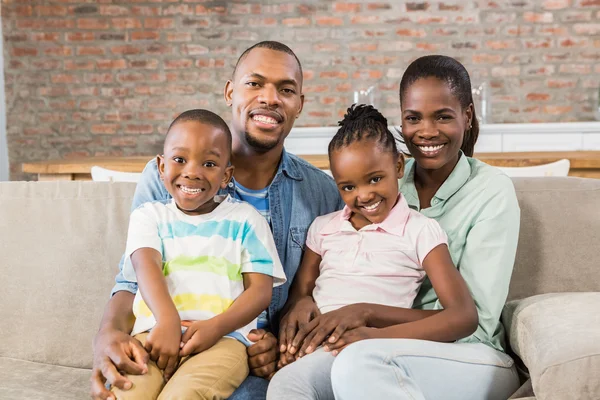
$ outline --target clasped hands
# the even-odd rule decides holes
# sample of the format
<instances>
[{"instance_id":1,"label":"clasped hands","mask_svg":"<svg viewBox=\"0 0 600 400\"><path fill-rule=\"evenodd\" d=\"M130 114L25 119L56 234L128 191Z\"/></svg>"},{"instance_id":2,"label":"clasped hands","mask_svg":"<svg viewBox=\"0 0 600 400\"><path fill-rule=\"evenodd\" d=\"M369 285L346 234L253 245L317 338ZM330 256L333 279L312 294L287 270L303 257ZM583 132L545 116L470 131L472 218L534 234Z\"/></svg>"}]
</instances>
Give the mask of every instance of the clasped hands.
<instances>
[{"instance_id":1,"label":"clasped hands","mask_svg":"<svg viewBox=\"0 0 600 400\"><path fill-rule=\"evenodd\" d=\"M367 311L363 304L355 304L343 307L337 310L321 314L318 309L312 297L306 296L297 301L284 316L281 321L279 335L279 355L278 369L302 357L315 351L319 346L323 346L325 352L330 352L335 356L347 346L357 341L372 338L375 330L367 327Z\"/></svg>"}]
</instances>

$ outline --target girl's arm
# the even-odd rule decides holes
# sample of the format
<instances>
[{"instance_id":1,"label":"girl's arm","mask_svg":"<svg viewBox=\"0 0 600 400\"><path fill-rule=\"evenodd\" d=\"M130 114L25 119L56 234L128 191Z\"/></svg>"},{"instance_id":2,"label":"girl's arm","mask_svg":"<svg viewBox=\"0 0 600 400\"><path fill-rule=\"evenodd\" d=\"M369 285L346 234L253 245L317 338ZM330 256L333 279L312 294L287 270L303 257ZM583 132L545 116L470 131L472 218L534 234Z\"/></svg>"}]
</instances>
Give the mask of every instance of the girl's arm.
<instances>
[{"instance_id":1,"label":"girl's arm","mask_svg":"<svg viewBox=\"0 0 600 400\"><path fill-rule=\"evenodd\" d=\"M439 245L429 252L422 264L444 309L423 319L383 328L376 333L376 337L389 338L412 338L444 342L449 342L457 340L472 334L477 329L478 317L476 308L465 281L453 264L447 246Z\"/></svg>"}]
</instances>

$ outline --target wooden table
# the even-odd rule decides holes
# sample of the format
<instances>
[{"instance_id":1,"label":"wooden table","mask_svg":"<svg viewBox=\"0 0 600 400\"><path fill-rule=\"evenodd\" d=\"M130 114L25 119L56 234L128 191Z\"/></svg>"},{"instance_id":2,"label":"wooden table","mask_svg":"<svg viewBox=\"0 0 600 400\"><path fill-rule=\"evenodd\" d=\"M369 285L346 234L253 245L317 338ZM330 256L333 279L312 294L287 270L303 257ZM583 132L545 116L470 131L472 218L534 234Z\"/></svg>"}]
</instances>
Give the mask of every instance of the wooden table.
<instances>
[{"instance_id":1,"label":"wooden table","mask_svg":"<svg viewBox=\"0 0 600 400\"><path fill-rule=\"evenodd\" d=\"M90 170L92 166L100 166L108 169L127 172L141 172L146 164L153 157L149 156L136 156L132 157L91 157L44 161L23 164L23 172L37 174L40 181L47 180L91 180ZM569 175L600 179L600 151L570 151L568 152L525 152L503 153L485 153L475 154L475 157L491 165L506 167L519 167L539 165L554 162L564 158L569 159L571 164ZM299 155L304 159L321 169L329 169L329 163L327 155Z\"/></svg>"}]
</instances>

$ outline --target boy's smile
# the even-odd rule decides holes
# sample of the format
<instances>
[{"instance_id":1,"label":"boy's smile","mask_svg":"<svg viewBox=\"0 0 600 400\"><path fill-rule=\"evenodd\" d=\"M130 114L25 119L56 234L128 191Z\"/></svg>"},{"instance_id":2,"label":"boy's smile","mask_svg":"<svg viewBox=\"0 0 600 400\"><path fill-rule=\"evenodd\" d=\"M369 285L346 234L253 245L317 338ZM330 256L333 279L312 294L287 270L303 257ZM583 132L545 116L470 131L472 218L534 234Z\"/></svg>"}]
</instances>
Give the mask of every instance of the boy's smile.
<instances>
[{"instance_id":1,"label":"boy's smile","mask_svg":"<svg viewBox=\"0 0 600 400\"><path fill-rule=\"evenodd\" d=\"M165 141L163 156L159 156L157 160L161 177L167 190L171 195L180 210L189 215L197 215L212 212L217 205L213 200L219 189L224 189L231 178L233 171L233 167L229 166L230 149L227 137L221 128L195 121L185 121L172 126Z\"/></svg>"}]
</instances>

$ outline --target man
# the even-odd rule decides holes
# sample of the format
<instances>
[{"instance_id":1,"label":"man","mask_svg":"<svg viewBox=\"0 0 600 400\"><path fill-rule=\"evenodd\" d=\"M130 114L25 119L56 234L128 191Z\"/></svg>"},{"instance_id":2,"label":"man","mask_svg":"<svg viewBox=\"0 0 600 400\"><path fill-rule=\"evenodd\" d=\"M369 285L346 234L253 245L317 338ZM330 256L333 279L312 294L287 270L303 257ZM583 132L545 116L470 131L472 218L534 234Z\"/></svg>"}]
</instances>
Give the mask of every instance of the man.
<instances>
[{"instance_id":1,"label":"man","mask_svg":"<svg viewBox=\"0 0 600 400\"><path fill-rule=\"evenodd\" d=\"M302 90L302 69L299 61L291 49L278 42L267 41L256 44L245 51L238 60L232 78L225 85L225 100L232 109L233 152L231 161L235 168L234 177L225 193L253 204L270 223L276 245L288 282L274 289L270 306L260 320L266 327L252 332L250 338L256 343L247 349L251 374L230 399L265 399L267 381L274 373L278 357L275 337L272 332L278 332L279 314L287 299L289 287L299 265L308 227L315 217L340 209L343 205L333 180L324 173L296 156L287 153L284 149L284 141L302 110L304 101ZM106 381L125 390L132 384L120 371L130 374L145 374L148 356L141 344L129 335L134 321L132 305L137 285L127 281L119 274L110 300L106 307L99 331L94 340L94 364L91 381L91 394L93 399L107 399L114 398L104 385ZM169 195L160 181L155 161L150 161L144 170L133 199L132 210L147 201L167 199ZM168 376L172 371L164 371Z\"/></svg>"}]
</instances>

